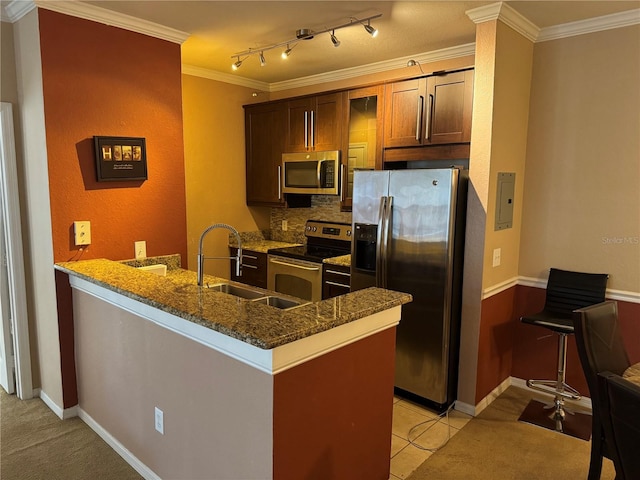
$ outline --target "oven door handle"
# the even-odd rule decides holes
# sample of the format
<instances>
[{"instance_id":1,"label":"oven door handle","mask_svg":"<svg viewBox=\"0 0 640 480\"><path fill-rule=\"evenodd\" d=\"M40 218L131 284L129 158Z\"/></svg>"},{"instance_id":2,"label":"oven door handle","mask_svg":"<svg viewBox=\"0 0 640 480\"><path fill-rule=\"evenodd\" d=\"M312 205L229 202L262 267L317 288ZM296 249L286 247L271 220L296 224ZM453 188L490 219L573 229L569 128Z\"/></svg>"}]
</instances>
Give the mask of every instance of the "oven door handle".
<instances>
[{"instance_id":1,"label":"oven door handle","mask_svg":"<svg viewBox=\"0 0 640 480\"><path fill-rule=\"evenodd\" d=\"M311 271L319 271L321 267L308 267L297 264L281 262L277 260L271 259L270 258L269 262L272 263L285 266L297 268L306 270Z\"/></svg>"}]
</instances>

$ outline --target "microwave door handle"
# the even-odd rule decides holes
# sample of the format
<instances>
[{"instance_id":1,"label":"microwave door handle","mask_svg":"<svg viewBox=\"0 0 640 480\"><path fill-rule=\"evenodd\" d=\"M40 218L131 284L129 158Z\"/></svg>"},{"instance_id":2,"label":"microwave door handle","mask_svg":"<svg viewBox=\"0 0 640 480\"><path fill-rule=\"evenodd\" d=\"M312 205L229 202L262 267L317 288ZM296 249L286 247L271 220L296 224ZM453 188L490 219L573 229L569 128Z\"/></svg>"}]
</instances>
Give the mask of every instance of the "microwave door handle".
<instances>
[{"instance_id":1,"label":"microwave door handle","mask_svg":"<svg viewBox=\"0 0 640 480\"><path fill-rule=\"evenodd\" d=\"M317 186L318 188L322 188L323 182L323 166L325 162L324 160L321 160L317 162Z\"/></svg>"}]
</instances>

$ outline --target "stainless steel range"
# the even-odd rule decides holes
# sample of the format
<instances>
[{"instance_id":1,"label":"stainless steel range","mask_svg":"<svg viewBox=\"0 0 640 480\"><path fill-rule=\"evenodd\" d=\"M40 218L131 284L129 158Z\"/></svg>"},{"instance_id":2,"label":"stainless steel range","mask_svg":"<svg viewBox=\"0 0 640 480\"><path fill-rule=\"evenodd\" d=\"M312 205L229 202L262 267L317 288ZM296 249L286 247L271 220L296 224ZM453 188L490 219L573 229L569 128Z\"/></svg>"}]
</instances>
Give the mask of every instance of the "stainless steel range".
<instances>
[{"instance_id":1,"label":"stainless steel range","mask_svg":"<svg viewBox=\"0 0 640 480\"><path fill-rule=\"evenodd\" d=\"M305 227L306 245L272 249L268 250L268 289L312 301L320 301L322 297L322 274L323 260L325 259L349 254L351 250L351 224L329 222L318 220L308 220Z\"/></svg>"}]
</instances>

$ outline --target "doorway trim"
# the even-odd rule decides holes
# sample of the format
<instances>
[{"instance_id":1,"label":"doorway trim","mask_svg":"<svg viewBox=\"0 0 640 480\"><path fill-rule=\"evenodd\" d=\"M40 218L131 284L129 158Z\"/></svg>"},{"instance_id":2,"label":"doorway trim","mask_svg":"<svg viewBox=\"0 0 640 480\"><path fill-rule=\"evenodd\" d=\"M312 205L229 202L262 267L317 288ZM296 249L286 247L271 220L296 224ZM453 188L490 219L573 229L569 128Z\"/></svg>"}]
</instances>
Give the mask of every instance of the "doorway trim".
<instances>
[{"instance_id":1,"label":"doorway trim","mask_svg":"<svg viewBox=\"0 0 640 480\"><path fill-rule=\"evenodd\" d=\"M0 162L4 211L0 212L4 217L6 235L7 265L14 352L15 358L16 392L19 398L28 399L33 397L33 389L29 335L25 273L22 237L17 168L13 122L13 109L10 103L0 102L0 122L1 132L0 145L1 149Z\"/></svg>"}]
</instances>

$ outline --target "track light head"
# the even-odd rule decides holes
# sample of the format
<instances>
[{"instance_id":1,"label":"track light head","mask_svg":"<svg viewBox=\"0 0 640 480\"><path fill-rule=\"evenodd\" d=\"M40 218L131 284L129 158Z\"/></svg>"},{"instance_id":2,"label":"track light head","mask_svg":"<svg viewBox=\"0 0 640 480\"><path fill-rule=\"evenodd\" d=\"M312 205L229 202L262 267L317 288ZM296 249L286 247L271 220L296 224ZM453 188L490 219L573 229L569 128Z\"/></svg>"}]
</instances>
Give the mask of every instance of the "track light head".
<instances>
[{"instance_id":1,"label":"track light head","mask_svg":"<svg viewBox=\"0 0 640 480\"><path fill-rule=\"evenodd\" d=\"M283 51L281 55L282 59L287 59L291 53L293 48L288 45L290 44L287 44L287 46L286 50ZM295 47L295 44L294 45Z\"/></svg>"},{"instance_id":2,"label":"track light head","mask_svg":"<svg viewBox=\"0 0 640 480\"><path fill-rule=\"evenodd\" d=\"M340 42L335 35L335 30L330 34L331 42L332 42L334 47L338 47L340 46Z\"/></svg>"},{"instance_id":3,"label":"track light head","mask_svg":"<svg viewBox=\"0 0 640 480\"><path fill-rule=\"evenodd\" d=\"M374 38L378 35L378 30L376 29L370 25L370 19L367 23L367 25L363 25L366 31Z\"/></svg>"},{"instance_id":4,"label":"track light head","mask_svg":"<svg viewBox=\"0 0 640 480\"><path fill-rule=\"evenodd\" d=\"M266 60L263 53L264 52L260 52L259 56L260 66L262 67L266 65Z\"/></svg>"},{"instance_id":5,"label":"track light head","mask_svg":"<svg viewBox=\"0 0 640 480\"><path fill-rule=\"evenodd\" d=\"M239 69L241 66L243 62L242 59L241 61L238 55L236 62L232 64L232 68L234 71Z\"/></svg>"}]
</instances>

